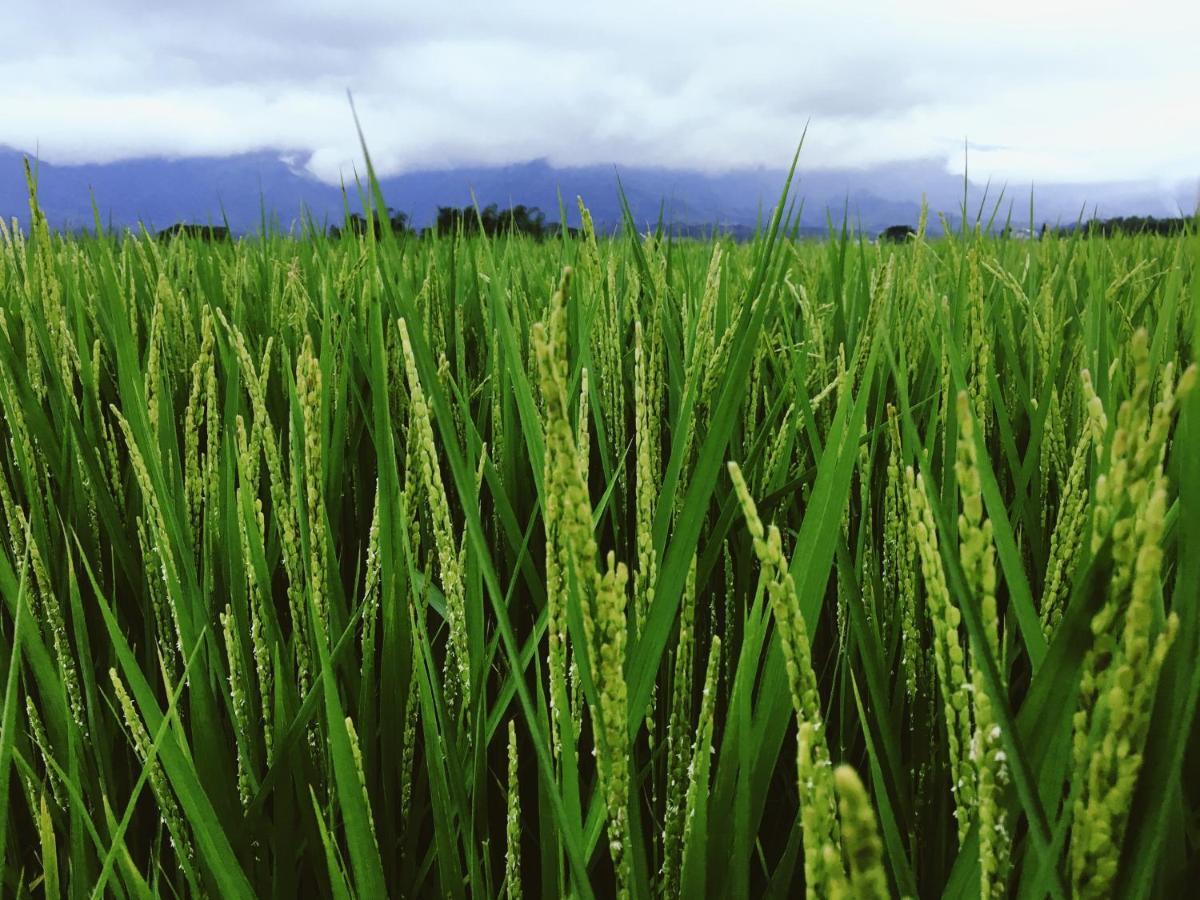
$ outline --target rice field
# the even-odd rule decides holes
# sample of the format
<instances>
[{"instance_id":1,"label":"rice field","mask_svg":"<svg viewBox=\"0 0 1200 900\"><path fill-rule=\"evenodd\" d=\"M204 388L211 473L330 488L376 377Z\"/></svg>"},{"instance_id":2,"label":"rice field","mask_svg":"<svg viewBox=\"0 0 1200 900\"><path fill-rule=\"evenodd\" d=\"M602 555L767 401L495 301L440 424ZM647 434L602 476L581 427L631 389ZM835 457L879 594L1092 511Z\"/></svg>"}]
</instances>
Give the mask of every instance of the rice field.
<instances>
[{"instance_id":1,"label":"rice field","mask_svg":"<svg viewBox=\"0 0 1200 900\"><path fill-rule=\"evenodd\" d=\"M785 202L752 242L673 240L633 227L598 237L592 226L541 244L513 236L276 235L221 244L133 235L53 235L35 204L30 230L0 229L0 709L0 895L16 897L1038 897L1159 896L1200 876L1200 744L1196 739L1200 644L1200 395L1194 390L1200 284L1200 236L998 238L981 226L886 246L834 228L826 241L796 241Z\"/></svg>"}]
</instances>

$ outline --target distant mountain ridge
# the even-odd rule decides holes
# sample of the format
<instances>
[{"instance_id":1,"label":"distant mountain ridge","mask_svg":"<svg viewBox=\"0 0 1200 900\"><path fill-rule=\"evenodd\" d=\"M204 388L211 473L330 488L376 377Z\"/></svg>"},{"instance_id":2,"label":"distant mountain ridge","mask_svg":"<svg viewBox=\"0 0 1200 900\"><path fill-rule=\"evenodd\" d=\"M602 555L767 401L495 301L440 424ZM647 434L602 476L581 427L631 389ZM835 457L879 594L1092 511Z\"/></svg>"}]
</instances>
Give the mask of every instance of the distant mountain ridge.
<instances>
[{"instance_id":1,"label":"distant mountain ridge","mask_svg":"<svg viewBox=\"0 0 1200 900\"><path fill-rule=\"evenodd\" d=\"M152 231L179 222L228 224L236 234L257 231L265 220L286 230L300 221L303 210L319 225L342 222L347 201L352 211L360 209L357 185L348 184L344 198L340 187L319 181L278 152L263 151L223 157L145 158L97 164L59 165L37 162L39 202L53 228L72 229L94 226L93 196L104 227L136 227L140 222ZM560 197L568 225L580 224L575 197L582 196L600 230L611 230L622 221L617 178L640 227L663 219L688 230L722 228L744 234L769 214L783 187L785 171L764 168L712 173L651 167L555 166L542 159L513 165L411 172L382 179L381 186L388 206L407 212L416 228L430 225L439 207L495 203L502 208L520 203L541 208L549 221L560 220ZM893 224L915 224L924 193L934 210L946 212L955 222L962 202L963 181L932 160L888 164L867 169L804 170L802 157L794 194L805 231L823 230L829 217L839 223L846 211L852 223L873 234ZM1177 215L1195 210L1196 187L1133 183L1039 186L1034 190L1036 222L1070 222L1095 208L1101 215ZM28 222L28 199L20 151L0 146L0 217ZM1010 188L999 218L1004 219L1011 201L1013 222L1029 225L1029 187L1018 190ZM984 196L985 186L970 185L971 216ZM985 220L1000 190L992 185ZM931 231L940 230L936 218L930 219Z\"/></svg>"}]
</instances>

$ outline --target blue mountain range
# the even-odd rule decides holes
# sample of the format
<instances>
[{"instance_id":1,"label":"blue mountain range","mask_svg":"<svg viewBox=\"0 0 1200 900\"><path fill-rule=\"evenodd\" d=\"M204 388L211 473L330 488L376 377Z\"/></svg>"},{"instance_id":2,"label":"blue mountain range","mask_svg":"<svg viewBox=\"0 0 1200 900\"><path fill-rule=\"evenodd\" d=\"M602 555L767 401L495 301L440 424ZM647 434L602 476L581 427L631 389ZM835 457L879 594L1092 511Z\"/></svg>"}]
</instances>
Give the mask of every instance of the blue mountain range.
<instances>
[{"instance_id":1,"label":"blue mountain range","mask_svg":"<svg viewBox=\"0 0 1200 900\"><path fill-rule=\"evenodd\" d=\"M66 230L93 227L97 212L103 227L159 229L178 222L228 224L237 234L257 231L265 222L272 227L295 228L304 215L323 225L341 223L346 212L361 210L359 184L331 185L314 177L285 153L265 151L221 157L145 158L67 166L34 161L40 206L53 227ZM653 167L599 166L563 167L536 160L515 165L408 172L380 180L386 203L420 228L433 223L439 206L497 205L502 209L518 203L542 208L548 220L579 224L576 197L582 196L599 228L612 229L622 220L618 182L639 225L654 223L661 215L672 224L697 228L716 227L743 232L753 228L778 200L786 173L781 169L745 169L712 173ZM848 212L851 224L873 233L895 224L915 224L923 193L933 208L957 222L963 199L963 180L932 160L888 164L865 169L805 170L802 156L794 196L804 230L819 231ZM1105 184L1035 186L1035 222L1066 223L1090 216L1191 214L1197 206L1196 184L1163 186L1145 181ZM1015 225L1028 226L1030 185L1010 186L968 184L969 215L989 217L999 199L999 221L1011 213ZM0 216L28 224L29 202L21 150L0 147ZM931 232L939 230L936 216L930 223Z\"/></svg>"}]
</instances>

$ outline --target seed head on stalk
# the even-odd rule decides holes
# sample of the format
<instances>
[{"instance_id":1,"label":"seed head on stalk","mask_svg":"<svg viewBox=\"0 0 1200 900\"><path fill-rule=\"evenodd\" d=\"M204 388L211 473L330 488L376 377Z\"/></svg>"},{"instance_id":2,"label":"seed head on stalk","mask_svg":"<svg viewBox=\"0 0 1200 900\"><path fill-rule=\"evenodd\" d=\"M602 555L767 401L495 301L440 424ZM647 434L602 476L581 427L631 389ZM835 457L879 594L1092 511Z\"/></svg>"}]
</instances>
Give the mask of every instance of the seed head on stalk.
<instances>
[{"instance_id":1,"label":"seed head on stalk","mask_svg":"<svg viewBox=\"0 0 1200 900\"><path fill-rule=\"evenodd\" d=\"M418 466L431 520L446 606L449 635L448 670L454 674L448 681L464 703L470 700L470 659L466 628L466 613L462 571L454 537L448 498L441 475L430 413L417 369L406 321L402 317L399 326L409 388L411 425L416 430Z\"/></svg>"}]
</instances>

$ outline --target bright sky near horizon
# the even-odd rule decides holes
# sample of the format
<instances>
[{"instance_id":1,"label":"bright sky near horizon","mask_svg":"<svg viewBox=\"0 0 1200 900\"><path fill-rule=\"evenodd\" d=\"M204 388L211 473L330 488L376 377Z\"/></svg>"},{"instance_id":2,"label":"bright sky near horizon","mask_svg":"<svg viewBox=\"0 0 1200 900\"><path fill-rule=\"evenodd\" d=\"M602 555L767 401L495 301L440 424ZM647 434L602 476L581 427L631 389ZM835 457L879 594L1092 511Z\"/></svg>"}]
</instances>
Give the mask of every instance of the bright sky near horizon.
<instances>
[{"instance_id":1,"label":"bright sky near horizon","mask_svg":"<svg viewBox=\"0 0 1200 900\"><path fill-rule=\"evenodd\" d=\"M969 139L971 174L1035 181L1193 180L1200 176L1200 2L1179 0L1044 0L869 2L608 2L601 4L510 2L389 3L382 0L188 3L109 0L21 4L8 0L0 25L0 142L65 164L152 155L221 155L272 148L287 152L328 181L360 159L345 91L352 90L376 165L383 172L548 158L554 164L620 163L705 169L786 165L807 121L805 166L840 167L935 156L961 172L964 139Z\"/></svg>"}]
</instances>

